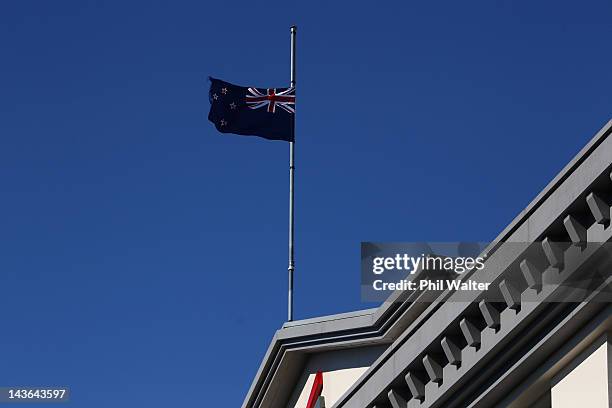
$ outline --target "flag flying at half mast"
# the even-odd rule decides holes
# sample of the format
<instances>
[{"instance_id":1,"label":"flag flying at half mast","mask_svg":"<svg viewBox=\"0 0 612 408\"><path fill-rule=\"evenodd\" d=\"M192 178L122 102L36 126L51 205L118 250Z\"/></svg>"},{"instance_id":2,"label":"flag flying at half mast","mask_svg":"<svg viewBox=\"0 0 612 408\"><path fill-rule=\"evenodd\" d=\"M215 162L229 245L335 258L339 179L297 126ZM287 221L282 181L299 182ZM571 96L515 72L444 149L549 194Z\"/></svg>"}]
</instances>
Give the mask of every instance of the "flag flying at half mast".
<instances>
[{"instance_id":1,"label":"flag flying at half mast","mask_svg":"<svg viewBox=\"0 0 612 408\"><path fill-rule=\"evenodd\" d=\"M217 130L223 133L229 133L258 136L272 140L282 140L292 142L294 137L295 88L259 88L239 86L210 77L211 84L209 94L211 106L208 118L215 126Z\"/></svg>"}]
</instances>

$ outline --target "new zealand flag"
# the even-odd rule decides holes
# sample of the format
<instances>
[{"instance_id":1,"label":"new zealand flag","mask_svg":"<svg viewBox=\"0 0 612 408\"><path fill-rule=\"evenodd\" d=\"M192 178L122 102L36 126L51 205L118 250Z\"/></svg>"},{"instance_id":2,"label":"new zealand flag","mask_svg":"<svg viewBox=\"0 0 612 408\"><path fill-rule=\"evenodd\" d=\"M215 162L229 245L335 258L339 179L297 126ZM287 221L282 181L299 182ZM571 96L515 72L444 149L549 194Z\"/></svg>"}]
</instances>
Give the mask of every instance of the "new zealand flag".
<instances>
[{"instance_id":1,"label":"new zealand flag","mask_svg":"<svg viewBox=\"0 0 612 408\"><path fill-rule=\"evenodd\" d=\"M208 118L215 126L217 130L223 133L229 133L258 136L272 140L294 141L295 92L295 88L258 88L238 86L210 77L211 84L209 94L211 106Z\"/></svg>"}]
</instances>

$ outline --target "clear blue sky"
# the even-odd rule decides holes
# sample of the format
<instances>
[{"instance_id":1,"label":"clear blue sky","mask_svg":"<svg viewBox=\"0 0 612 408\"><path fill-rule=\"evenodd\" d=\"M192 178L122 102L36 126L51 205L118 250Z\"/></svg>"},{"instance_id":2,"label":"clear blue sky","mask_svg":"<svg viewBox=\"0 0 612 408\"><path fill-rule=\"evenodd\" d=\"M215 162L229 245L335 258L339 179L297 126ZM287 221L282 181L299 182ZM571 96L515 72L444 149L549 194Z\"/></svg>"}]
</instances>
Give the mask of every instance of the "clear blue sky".
<instances>
[{"instance_id":1,"label":"clear blue sky","mask_svg":"<svg viewBox=\"0 0 612 408\"><path fill-rule=\"evenodd\" d=\"M288 144L217 133L208 121L207 76L212 75L241 85L286 86L289 73L289 25L299 26L296 209L296 318L303 318L370 307L359 300L359 241L486 241L495 237L612 115L611 2L542 1L404 2L398 7L382 3L296 2L189 1L155 2L25 1L4 1L0 6L0 306L0 386L58 384L72 387L74 407L239 407L275 330L280 327L286 315Z\"/></svg>"}]
</instances>

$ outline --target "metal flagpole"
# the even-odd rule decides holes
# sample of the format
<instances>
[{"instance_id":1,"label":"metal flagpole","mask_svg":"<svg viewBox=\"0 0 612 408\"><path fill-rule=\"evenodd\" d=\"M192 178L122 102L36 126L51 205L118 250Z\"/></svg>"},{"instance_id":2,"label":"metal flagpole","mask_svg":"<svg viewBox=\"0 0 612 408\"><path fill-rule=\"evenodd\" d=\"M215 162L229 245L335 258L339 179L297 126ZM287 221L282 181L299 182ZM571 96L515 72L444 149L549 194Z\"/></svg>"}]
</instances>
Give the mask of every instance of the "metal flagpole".
<instances>
[{"instance_id":1,"label":"metal flagpole","mask_svg":"<svg viewBox=\"0 0 612 408\"><path fill-rule=\"evenodd\" d=\"M289 188L289 254L288 277L288 321L293 321L293 278L295 266L294 257L294 182L295 160L295 118L293 124L293 138L290 143L289 174L290 181ZM290 86L295 88L296 82L296 42L297 26L291 26L291 78Z\"/></svg>"}]
</instances>

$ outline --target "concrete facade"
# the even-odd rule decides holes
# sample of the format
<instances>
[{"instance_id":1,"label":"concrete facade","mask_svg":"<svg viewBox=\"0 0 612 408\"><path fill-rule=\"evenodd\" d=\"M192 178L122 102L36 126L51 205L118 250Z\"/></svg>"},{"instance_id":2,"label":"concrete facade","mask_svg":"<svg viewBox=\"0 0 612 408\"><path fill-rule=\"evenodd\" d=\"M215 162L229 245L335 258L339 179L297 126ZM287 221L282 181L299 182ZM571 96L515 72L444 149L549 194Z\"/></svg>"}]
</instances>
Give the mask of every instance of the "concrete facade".
<instances>
[{"instance_id":1,"label":"concrete facade","mask_svg":"<svg viewBox=\"0 0 612 408\"><path fill-rule=\"evenodd\" d=\"M593 408L608 408L610 404L609 384L610 380L609 374L610 366L610 345L606 336L595 343L572 361L553 381L551 389L551 402L553 408L567 408L581 406Z\"/></svg>"},{"instance_id":2,"label":"concrete facade","mask_svg":"<svg viewBox=\"0 0 612 408\"><path fill-rule=\"evenodd\" d=\"M243 404L243 408L302 407L310 376L318 370L324 371L324 392L328 392L327 407L345 408L514 407L552 408L610 406L610 386L608 333L612 325L612 306L596 297L597 292L611 284L608 245L612 240L610 209L612 200L612 121L607 123L585 147L505 229L487 249L488 272L494 275L490 290L472 292L469 299L450 290L435 292L422 291L394 293L384 304L375 309L286 323L275 335ZM594 272L602 274L605 280L581 302L558 302L566 293L567 283ZM532 252L516 249L510 251L501 246L506 242L533 242L542 259L535 259ZM478 277L479 270L466 273L462 279ZM541 288L541 281L554 283ZM505 301L498 303L500 293Z\"/></svg>"}]
</instances>

